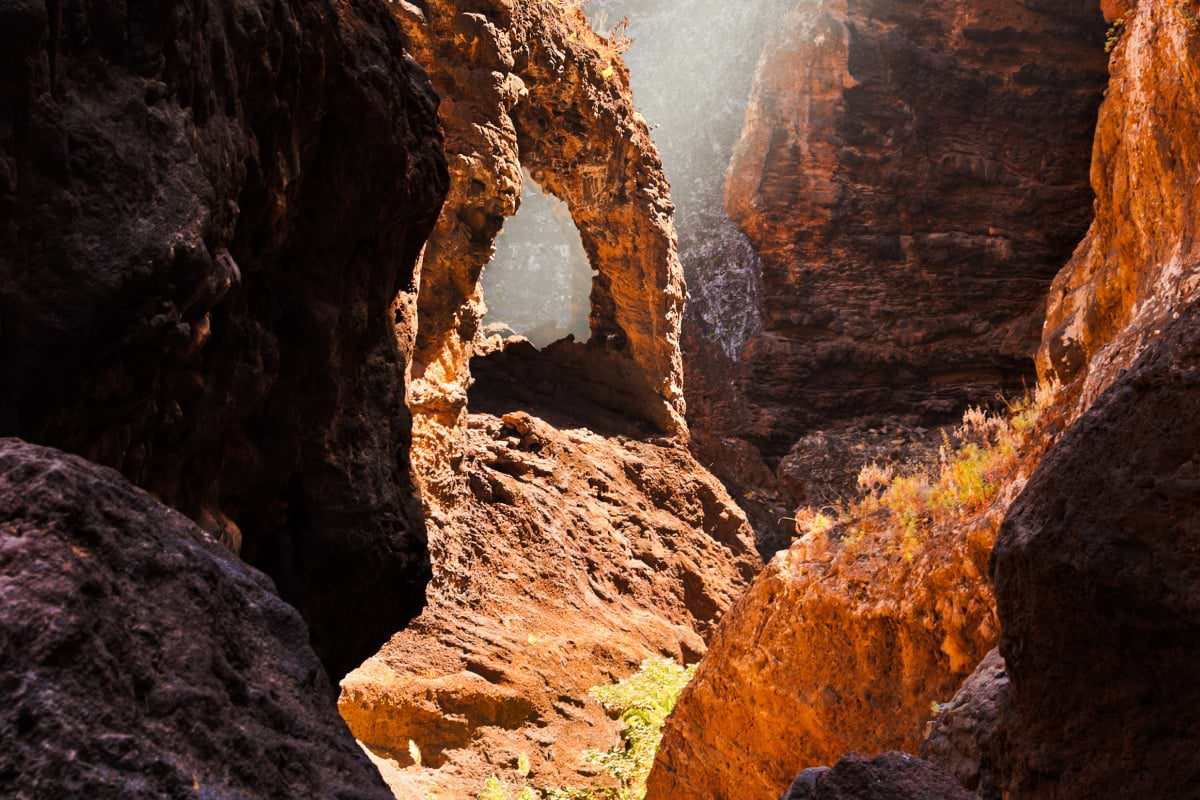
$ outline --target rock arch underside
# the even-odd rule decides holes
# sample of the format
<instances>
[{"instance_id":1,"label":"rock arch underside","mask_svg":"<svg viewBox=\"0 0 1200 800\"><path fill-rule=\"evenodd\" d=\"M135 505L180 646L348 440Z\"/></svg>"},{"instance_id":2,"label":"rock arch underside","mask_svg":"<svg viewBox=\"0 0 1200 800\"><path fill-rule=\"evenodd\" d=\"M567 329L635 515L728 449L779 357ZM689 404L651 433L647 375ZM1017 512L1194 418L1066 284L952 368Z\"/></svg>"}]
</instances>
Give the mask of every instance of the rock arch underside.
<instances>
[{"instance_id":1,"label":"rock arch underside","mask_svg":"<svg viewBox=\"0 0 1200 800\"><path fill-rule=\"evenodd\" d=\"M587 692L630 675L649 656L700 665L663 728L646 800L1090 800L1096 796L1192 798L1200 781L1200 576L1200 234L1200 7L1195 0L392 0L0 0L0 796L43 798L478 798L489 776L545 788L611 785L583 752L615 745L620 727ZM591 268L589 334L544 345L487 334L481 278L529 180L565 205ZM1005 427L977 412L953 429L966 406L1037 382L1048 388ZM979 495L940 481L965 441L1006 454L978 468ZM596 33L591 22L632 14L637 51L618 33Z\"/></svg>"}]
</instances>

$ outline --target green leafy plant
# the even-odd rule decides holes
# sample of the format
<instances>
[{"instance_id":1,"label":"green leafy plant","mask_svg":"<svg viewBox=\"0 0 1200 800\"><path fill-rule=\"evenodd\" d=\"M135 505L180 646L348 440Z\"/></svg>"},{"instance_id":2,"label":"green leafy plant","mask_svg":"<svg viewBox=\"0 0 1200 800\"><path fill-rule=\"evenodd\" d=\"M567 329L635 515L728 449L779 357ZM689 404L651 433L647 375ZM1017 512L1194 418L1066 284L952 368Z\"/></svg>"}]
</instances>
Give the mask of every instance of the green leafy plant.
<instances>
[{"instance_id":1,"label":"green leafy plant","mask_svg":"<svg viewBox=\"0 0 1200 800\"><path fill-rule=\"evenodd\" d=\"M510 786L497 776L490 776L477 800L612 800L644 800L646 789L646 782L661 740L663 727L682 691L695 674L696 664L686 668L668 659L651 658L642 662L635 674L612 685L592 687L588 694L621 722L620 743L607 751L591 750L583 752L583 759L602 768L614 784L600 787L535 789L529 785ZM518 757L517 770L523 780L528 778L530 771L529 757L523 753Z\"/></svg>"}]
</instances>

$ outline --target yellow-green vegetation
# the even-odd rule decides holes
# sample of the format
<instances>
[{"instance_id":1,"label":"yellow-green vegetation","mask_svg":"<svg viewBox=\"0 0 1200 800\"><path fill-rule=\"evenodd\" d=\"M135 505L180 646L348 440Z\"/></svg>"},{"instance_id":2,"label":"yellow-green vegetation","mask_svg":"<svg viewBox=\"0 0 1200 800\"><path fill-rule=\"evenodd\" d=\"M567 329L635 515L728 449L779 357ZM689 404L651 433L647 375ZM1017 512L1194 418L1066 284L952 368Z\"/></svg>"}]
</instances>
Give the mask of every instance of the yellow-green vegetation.
<instances>
[{"instance_id":1,"label":"yellow-green vegetation","mask_svg":"<svg viewBox=\"0 0 1200 800\"><path fill-rule=\"evenodd\" d=\"M1040 387L1037 391L996 414L980 408L967 409L961 425L943 436L943 443L934 463L903 466L874 463L864 466L857 477L862 496L826 509L802 509L797 515L797 533L801 536L825 536L835 531L852 542L864 532L885 527L896 532L903 555L911 560L927 531L938 525L960 521L987 511L1005 488L1011 486L1018 476L1031 469L1048 441L1046 411L1051 408L1056 387Z\"/></svg>"},{"instance_id":2,"label":"yellow-green vegetation","mask_svg":"<svg viewBox=\"0 0 1200 800\"><path fill-rule=\"evenodd\" d=\"M668 659L653 658L643 661L637 673L612 685L592 687L588 694L621 722L621 742L607 751L590 750L583 753L584 760L602 767L612 781L612 785L586 788L535 788L529 784L530 762L524 753L518 759L519 785L510 785L495 775L489 778L478 796L479 800L644 800L646 789L646 782L661 740L663 724L674 708L680 694L695 673L696 664L686 668Z\"/></svg>"},{"instance_id":3,"label":"yellow-green vegetation","mask_svg":"<svg viewBox=\"0 0 1200 800\"><path fill-rule=\"evenodd\" d=\"M1109 54L1119 41L1125 25L1124 17L1115 19L1106 32L1105 45L1105 52Z\"/></svg>"}]
</instances>

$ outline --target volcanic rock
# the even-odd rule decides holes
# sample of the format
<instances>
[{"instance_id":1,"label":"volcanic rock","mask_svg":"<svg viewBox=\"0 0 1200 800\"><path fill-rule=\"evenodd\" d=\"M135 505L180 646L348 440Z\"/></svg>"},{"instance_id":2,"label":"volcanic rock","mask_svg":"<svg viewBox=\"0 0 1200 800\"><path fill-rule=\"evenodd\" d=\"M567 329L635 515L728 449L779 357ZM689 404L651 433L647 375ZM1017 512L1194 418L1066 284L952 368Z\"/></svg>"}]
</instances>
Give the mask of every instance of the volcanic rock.
<instances>
[{"instance_id":1,"label":"volcanic rock","mask_svg":"<svg viewBox=\"0 0 1200 800\"><path fill-rule=\"evenodd\" d=\"M789 790L781 796L779 800L970 800L973 796L957 784L953 779L931 764L904 753L889 752L870 759L854 754L844 757L832 768L811 768L798 775Z\"/></svg>"},{"instance_id":2,"label":"volcanic rock","mask_svg":"<svg viewBox=\"0 0 1200 800\"><path fill-rule=\"evenodd\" d=\"M270 580L235 557L191 521L130 484L118 473L67 454L13 439L0 439L0 694L0 795L17 800L73 798L157 800L161 798L331 798L383 800L391 795L338 716L326 674L308 642L308 632L298 613L275 594Z\"/></svg>"},{"instance_id":3,"label":"volcanic rock","mask_svg":"<svg viewBox=\"0 0 1200 800\"><path fill-rule=\"evenodd\" d=\"M338 676L364 658L419 609L429 572L423 526L409 475L410 418L404 402L406 354L416 324L401 292L415 293L415 265L448 186L433 94L421 70L404 54L402 34L383 3L372 0L121 0L95 0L86 4L6 3L0 11L0 369L0 432L63 448L114 468L192 518L274 577L282 594L303 612L327 668Z\"/></svg>"},{"instance_id":4,"label":"volcanic rock","mask_svg":"<svg viewBox=\"0 0 1200 800\"><path fill-rule=\"evenodd\" d=\"M993 759L1005 797L1068 800L1096 797L1193 797L1200 782L1200 688L1194 678L1200 668L1200 334L1200 306L1192 305L1155 337L1135 363L1110 386L1046 456L1005 520L993 557L993 575L1002 630L1000 648L1012 684L1003 704Z\"/></svg>"}]
</instances>

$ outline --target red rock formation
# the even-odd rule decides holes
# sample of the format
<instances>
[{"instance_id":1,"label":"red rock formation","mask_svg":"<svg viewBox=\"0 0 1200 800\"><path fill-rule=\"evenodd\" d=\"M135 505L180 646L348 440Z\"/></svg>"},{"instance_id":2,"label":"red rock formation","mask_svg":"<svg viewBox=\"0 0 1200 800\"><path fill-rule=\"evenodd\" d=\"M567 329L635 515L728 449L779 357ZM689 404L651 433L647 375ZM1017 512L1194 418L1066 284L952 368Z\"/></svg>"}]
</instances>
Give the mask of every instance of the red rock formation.
<instances>
[{"instance_id":1,"label":"red rock formation","mask_svg":"<svg viewBox=\"0 0 1200 800\"><path fill-rule=\"evenodd\" d=\"M1194 797L1198 779L1196 753L1200 743L1200 687L1194 678L1200 668L1200 462L1200 306L1190 305L1156 337L1131 368L1106 390L1046 457L1005 521L994 555L993 574L1003 631L1000 648L1012 683L1000 719L992 757L1005 797L1068 800L1099 797ZM1171 41L1175 34L1169 26L1138 28L1130 30L1148 43Z\"/></svg>"},{"instance_id":2,"label":"red rock formation","mask_svg":"<svg viewBox=\"0 0 1200 800\"><path fill-rule=\"evenodd\" d=\"M1149 345L1176 313L1200 293L1200 248L1191 201L1200 164L1200 91L1196 79L1200 45L1196 10L1192 4L1141 2L1134 14L1115 7L1109 14L1125 14L1126 21L1112 55L1113 78L1098 120L1091 179L1097 197L1095 221L1076 253L1052 286L1039 362L1041 372L1072 386L1078 397L1076 412L1081 412Z\"/></svg>"},{"instance_id":3,"label":"red rock formation","mask_svg":"<svg viewBox=\"0 0 1200 800\"><path fill-rule=\"evenodd\" d=\"M318 650L335 676L358 663L419 609L428 567L422 521L414 504L406 456L411 426L404 402L406 360L393 329L411 332L412 320L393 300L413 284L416 261L447 187L432 94L420 70L405 58L400 31L382 4L369 0L242 0L220 3L97 0L82 7L59 3L9 3L0 14L0 431L59 446L114 467L205 526L274 577L281 591L309 620Z\"/></svg>"},{"instance_id":4,"label":"red rock formation","mask_svg":"<svg viewBox=\"0 0 1200 800\"><path fill-rule=\"evenodd\" d=\"M648 787L649 800L778 796L802 767L832 763L849 751L917 750L932 701L950 697L997 639L991 591L984 579L997 523L984 520L977 530L936 529L911 562L900 552L894 532L822 547L803 540L775 558L724 619L692 683L685 690L668 725Z\"/></svg>"},{"instance_id":5,"label":"red rock formation","mask_svg":"<svg viewBox=\"0 0 1200 800\"><path fill-rule=\"evenodd\" d=\"M269 579L238 560L187 519L129 484L117 473L61 452L0 438L0 688L0 794L12 798L84 797L99 800L156 800L167 797L234 797L258 800L310 797L385 800L387 789L337 715L327 677L308 642L308 631L296 611L276 597Z\"/></svg>"},{"instance_id":6,"label":"red rock formation","mask_svg":"<svg viewBox=\"0 0 1200 800\"><path fill-rule=\"evenodd\" d=\"M790 4L762 58L741 141L728 172L726 206L762 257L761 331L745 345L736 364L700 368L688 379L694 428L708 438L737 436L753 443L773 470L799 439L814 431L860 424L928 425L949 422L967 402L992 402L998 389L1019 394L1032 369L1047 286L1086 228L1092 210L1086 175L1095 111L1106 78L1098 3L919 0L831 0Z\"/></svg>"},{"instance_id":7,"label":"red rock formation","mask_svg":"<svg viewBox=\"0 0 1200 800\"><path fill-rule=\"evenodd\" d=\"M666 182L644 121L634 112L626 68L605 40L593 33L577 8L544 0L517 4L495 0L432 0L395 8L415 51L445 99L441 110L453 178L449 198L424 256L417 310L419 325L413 360L414 461L426 508L434 572L425 612L342 684L341 709L356 735L371 747L397 793L469 797L479 792L490 773L512 778L519 754L529 755L538 786L588 785L599 779L579 758L586 747L608 748L617 728L586 690L632 673L641 659L658 654L695 661L719 618L760 565L746 520L719 484L687 452L678 335L683 291ZM517 342L501 348L480 336L479 278L506 217L515 211L523 165L546 191L566 201L598 277L593 286L590 342L559 342L540 352ZM410 739L421 749L423 765L414 765L407 749Z\"/></svg>"},{"instance_id":8,"label":"red rock formation","mask_svg":"<svg viewBox=\"0 0 1200 800\"><path fill-rule=\"evenodd\" d=\"M421 322L413 358L411 404L417 419L417 457L434 493L455 476L440 472L459 459L470 373L469 362L480 337L479 279L505 218L516 212L523 165L545 191L567 202L597 277L592 288L591 339L582 356L584 380L602 402L648 420L672 434L685 430L679 339L684 290L676 249L668 187L644 120L635 111L629 94L627 70L616 52L590 30L580 11L545 0L519 4L498 0L432 0L418 5L399 3L396 13L445 102L441 110L452 174L451 195L426 251L418 307Z\"/></svg>"},{"instance_id":9,"label":"red rock formation","mask_svg":"<svg viewBox=\"0 0 1200 800\"><path fill-rule=\"evenodd\" d=\"M607 749L618 727L587 694L587 689L631 674L643 658L661 654L691 664L705 651L705 639L758 566L750 529L719 483L675 441L617 437L593 415L590 424L607 435L558 420L559 428L529 413L471 414L466 462L473 497L432 518L430 531L435 573L426 610L373 658L343 680L340 706L354 734L381 757L398 795L474 796L493 771L513 781L518 755L529 755L538 787L594 784L596 775L580 758L585 748ZM406 751L409 739L420 747L427 771L415 769Z\"/></svg>"}]
</instances>

